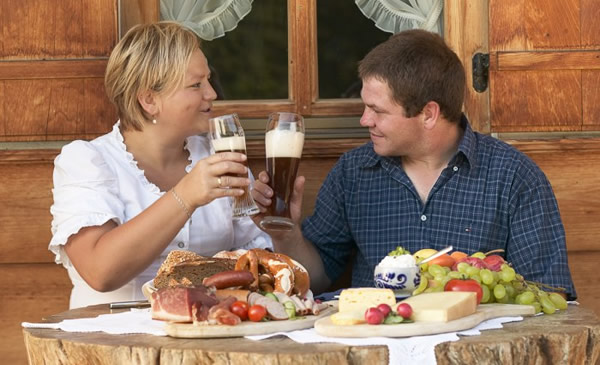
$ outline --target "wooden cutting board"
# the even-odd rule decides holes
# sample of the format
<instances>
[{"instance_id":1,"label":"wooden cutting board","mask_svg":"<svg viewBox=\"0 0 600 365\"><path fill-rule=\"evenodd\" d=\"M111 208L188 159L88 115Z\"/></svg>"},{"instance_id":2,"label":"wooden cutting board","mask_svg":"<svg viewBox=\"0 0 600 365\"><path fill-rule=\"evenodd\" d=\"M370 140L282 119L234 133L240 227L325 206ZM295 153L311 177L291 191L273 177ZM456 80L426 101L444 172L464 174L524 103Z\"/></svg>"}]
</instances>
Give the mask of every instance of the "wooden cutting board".
<instances>
[{"instance_id":1,"label":"wooden cutting board","mask_svg":"<svg viewBox=\"0 0 600 365\"><path fill-rule=\"evenodd\" d=\"M245 321L235 326L219 325L208 325L185 323L167 323L165 330L168 335L172 337L185 338L207 338L230 337L240 337L248 335L260 335L278 332L284 332L302 329L311 328L317 320L327 317L337 311L334 307L330 307L320 312L319 316L309 315L299 319L278 321L260 322L255 322Z\"/></svg>"},{"instance_id":2,"label":"wooden cutting board","mask_svg":"<svg viewBox=\"0 0 600 365\"><path fill-rule=\"evenodd\" d=\"M528 305L500 304L485 304L479 305L477 310L474 314L455 320L447 322L419 322L391 325L371 325L367 324L351 325L336 325L331 321L330 317L320 319L315 322L315 328L317 333L324 336L333 337L405 337L436 334L448 332L454 332L469 329L488 319L509 316L529 316L534 315L534 308Z\"/></svg>"}]
</instances>

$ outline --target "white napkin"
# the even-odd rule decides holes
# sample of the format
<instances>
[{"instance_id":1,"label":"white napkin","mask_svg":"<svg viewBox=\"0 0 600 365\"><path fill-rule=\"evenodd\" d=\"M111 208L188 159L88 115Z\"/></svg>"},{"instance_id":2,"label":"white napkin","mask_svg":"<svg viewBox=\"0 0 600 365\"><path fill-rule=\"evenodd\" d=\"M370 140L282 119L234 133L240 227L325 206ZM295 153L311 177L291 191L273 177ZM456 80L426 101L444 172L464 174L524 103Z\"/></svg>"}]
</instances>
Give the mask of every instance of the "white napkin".
<instances>
[{"instance_id":1,"label":"white napkin","mask_svg":"<svg viewBox=\"0 0 600 365\"><path fill-rule=\"evenodd\" d=\"M389 358L389 364L436 364L434 347L440 343L459 340L458 335L479 335L481 330L502 328L502 323L524 320L523 317L503 317L491 319L483 322L471 329L458 332L424 336L416 336L404 338L371 337L361 338L351 338L327 337L317 334L314 328L289 332L279 332L267 335L245 336L245 338L253 340L261 340L272 336L283 335L299 343L308 343L331 342L353 346L384 345L388 346Z\"/></svg>"},{"instance_id":2,"label":"white napkin","mask_svg":"<svg viewBox=\"0 0 600 365\"><path fill-rule=\"evenodd\" d=\"M136 309L134 308L129 311L118 313L100 315L94 318L69 319L56 323L35 323L23 322L21 327L30 328L46 328L59 329L68 332L105 332L111 334L149 334L159 336L167 336L164 330L165 322L151 319L150 309Z\"/></svg>"}]
</instances>

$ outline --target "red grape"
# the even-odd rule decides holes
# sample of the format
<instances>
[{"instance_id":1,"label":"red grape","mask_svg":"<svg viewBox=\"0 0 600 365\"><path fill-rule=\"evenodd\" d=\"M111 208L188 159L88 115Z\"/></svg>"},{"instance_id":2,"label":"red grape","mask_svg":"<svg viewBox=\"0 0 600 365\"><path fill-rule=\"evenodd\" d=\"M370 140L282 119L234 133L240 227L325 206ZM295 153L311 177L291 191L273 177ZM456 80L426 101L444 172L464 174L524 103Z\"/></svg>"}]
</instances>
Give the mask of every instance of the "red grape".
<instances>
[{"instance_id":1,"label":"red grape","mask_svg":"<svg viewBox=\"0 0 600 365\"><path fill-rule=\"evenodd\" d=\"M400 303L397 308L397 311L398 315L399 315L405 319L409 319L412 314L412 307L407 303Z\"/></svg>"},{"instance_id":2,"label":"red grape","mask_svg":"<svg viewBox=\"0 0 600 365\"><path fill-rule=\"evenodd\" d=\"M384 321L385 317L381 311L376 307L371 307L366 310L365 315L365 319L367 323L375 325L381 324Z\"/></svg>"}]
</instances>

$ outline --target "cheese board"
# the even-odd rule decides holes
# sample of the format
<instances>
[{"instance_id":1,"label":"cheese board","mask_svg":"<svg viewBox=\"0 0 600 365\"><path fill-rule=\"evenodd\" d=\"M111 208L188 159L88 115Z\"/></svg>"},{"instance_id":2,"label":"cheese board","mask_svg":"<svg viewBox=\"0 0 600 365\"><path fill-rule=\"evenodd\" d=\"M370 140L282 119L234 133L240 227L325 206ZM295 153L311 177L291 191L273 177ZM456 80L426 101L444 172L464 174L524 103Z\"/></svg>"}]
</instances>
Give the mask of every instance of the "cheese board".
<instances>
[{"instance_id":1,"label":"cheese board","mask_svg":"<svg viewBox=\"0 0 600 365\"><path fill-rule=\"evenodd\" d=\"M318 334L330 337L351 337L355 338L370 337L405 337L436 334L448 332L454 332L469 329L488 319L500 317L513 316L531 316L535 314L534 307L527 305L505 304L493 303L495 304L482 304L477 307L477 311L469 316L446 322L428 322L422 321L410 323L403 323L392 325L371 325L367 324L349 325L336 325L331 321L330 316L319 319L315 322L315 329Z\"/></svg>"},{"instance_id":2,"label":"cheese board","mask_svg":"<svg viewBox=\"0 0 600 365\"><path fill-rule=\"evenodd\" d=\"M167 334L172 337L183 338L208 338L231 337L241 337L249 335L260 335L278 332L284 332L309 328L313 327L315 321L326 318L338 310L330 306L324 310L318 315L308 315L297 319L277 321L257 322L245 321L235 326L221 325L210 325L186 323L167 323L164 329Z\"/></svg>"}]
</instances>

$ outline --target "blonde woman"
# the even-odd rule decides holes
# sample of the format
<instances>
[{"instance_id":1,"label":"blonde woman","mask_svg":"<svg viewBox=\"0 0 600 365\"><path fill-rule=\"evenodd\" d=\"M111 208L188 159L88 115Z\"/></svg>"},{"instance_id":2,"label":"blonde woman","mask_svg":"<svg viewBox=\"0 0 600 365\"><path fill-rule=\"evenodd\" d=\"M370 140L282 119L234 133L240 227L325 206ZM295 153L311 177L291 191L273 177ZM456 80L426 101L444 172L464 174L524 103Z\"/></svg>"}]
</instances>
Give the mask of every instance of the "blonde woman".
<instances>
[{"instance_id":1,"label":"blonde woman","mask_svg":"<svg viewBox=\"0 0 600 365\"><path fill-rule=\"evenodd\" d=\"M174 22L160 22L134 27L121 39L112 52L106 69L105 84L108 97L117 106L119 118L111 132L92 141L75 141L65 146L55 161L52 215L52 239L48 248L56 255L56 261L66 267L73 284L70 308L115 301L143 299L141 286L154 277L160 264L172 249L190 250L203 255L212 255L218 251L239 248L272 248L270 237L258 229L250 218L233 221L227 197L243 194L241 187L250 185L250 179L230 176L246 173L245 155L231 152L211 155L208 141L204 135L208 130L208 121L216 94L210 83L210 72L207 61L199 46L199 41L193 32Z\"/></svg>"}]
</instances>

